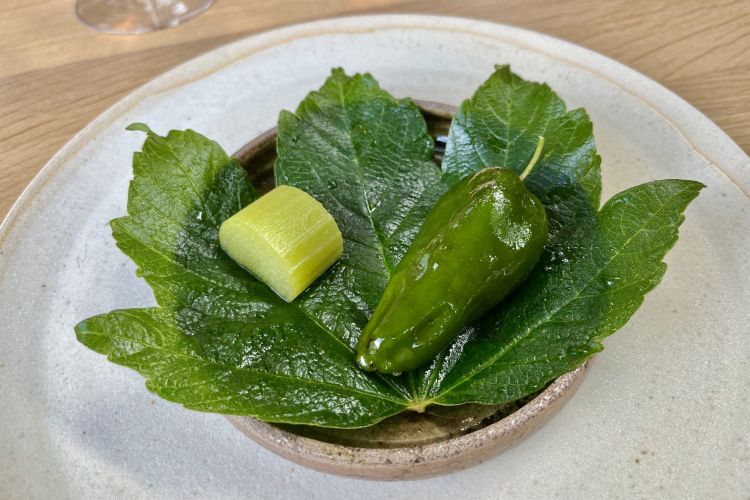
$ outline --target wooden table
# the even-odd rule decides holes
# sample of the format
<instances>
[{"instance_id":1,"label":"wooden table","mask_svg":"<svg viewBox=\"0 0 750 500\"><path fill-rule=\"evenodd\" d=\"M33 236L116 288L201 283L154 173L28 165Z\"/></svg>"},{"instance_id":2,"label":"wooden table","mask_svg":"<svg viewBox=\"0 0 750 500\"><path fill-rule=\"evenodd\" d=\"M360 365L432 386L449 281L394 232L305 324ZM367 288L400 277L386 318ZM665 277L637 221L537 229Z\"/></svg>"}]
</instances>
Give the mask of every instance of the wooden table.
<instances>
[{"instance_id":1,"label":"wooden table","mask_svg":"<svg viewBox=\"0 0 750 500\"><path fill-rule=\"evenodd\" d=\"M74 0L4 0L0 9L0 33L4 34L0 50L0 218L4 217L14 200L52 155L81 128L125 94L173 66L230 41L279 26L326 17L368 13L428 13L472 17L520 26L566 39L623 62L662 83L699 108L729 134L746 152L750 151L750 0L729 1L579 0L476 0L450 1L346 0L294 1L290 0L218 0L208 12L178 28L141 36L102 35L78 23L73 10Z\"/></svg>"}]
</instances>

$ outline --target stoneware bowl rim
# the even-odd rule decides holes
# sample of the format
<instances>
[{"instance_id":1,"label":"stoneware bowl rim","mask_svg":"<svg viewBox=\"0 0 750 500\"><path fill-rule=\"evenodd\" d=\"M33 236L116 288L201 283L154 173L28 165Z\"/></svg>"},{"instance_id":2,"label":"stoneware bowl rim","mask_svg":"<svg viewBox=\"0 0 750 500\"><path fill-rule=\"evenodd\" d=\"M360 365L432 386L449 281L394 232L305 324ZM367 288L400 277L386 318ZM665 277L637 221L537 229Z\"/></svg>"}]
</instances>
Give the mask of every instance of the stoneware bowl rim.
<instances>
[{"instance_id":1,"label":"stoneware bowl rim","mask_svg":"<svg viewBox=\"0 0 750 500\"><path fill-rule=\"evenodd\" d=\"M582 382L592 363L590 358L577 368L557 378L535 398L513 413L496 422L461 436L426 445L401 448L361 448L330 443L298 435L252 417L226 415L227 419L241 432L265 448L295 463L323 472L356 478L382 480L405 480L418 479L453 472L476 465L514 446L542 426L570 399Z\"/></svg>"},{"instance_id":2,"label":"stoneware bowl rim","mask_svg":"<svg viewBox=\"0 0 750 500\"><path fill-rule=\"evenodd\" d=\"M591 364L589 359L574 370L557 378L533 399L514 412L498 421L462 435L426 445L396 448L366 448L335 444L299 435L251 417L226 415L227 419L244 434L267 449L298 464L324 472L357 478L388 480L417 479L455 471L475 465L513 446L532 433L552 417L570 398L582 382ZM244 164L253 158L274 151L277 130L273 128L259 135L239 149L233 156ZM427 101L414 101L426 117L449 119L456 112L456 107Z\"/></svg>"}]
</instances>

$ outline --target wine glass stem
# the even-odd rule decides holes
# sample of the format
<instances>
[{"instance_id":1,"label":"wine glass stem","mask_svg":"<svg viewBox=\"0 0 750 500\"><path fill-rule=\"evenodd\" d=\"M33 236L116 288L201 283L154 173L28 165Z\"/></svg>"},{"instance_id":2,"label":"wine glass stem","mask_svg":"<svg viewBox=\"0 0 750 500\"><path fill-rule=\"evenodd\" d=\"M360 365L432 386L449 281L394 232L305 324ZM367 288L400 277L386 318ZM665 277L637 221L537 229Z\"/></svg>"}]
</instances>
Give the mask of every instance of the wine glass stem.
<instances>
[{"instance_id":1,"label":"wine glass stem","mask_svg":"<svg viewBox=\"0 0 750 500\"><path fill-rule=\"evenodd\" d=\"M163 29L165 26L163 21L160 15L158 7L155 0L148 0L151 10L154 21L154 23L159 29Z\"/></svg>"}]
</instances>

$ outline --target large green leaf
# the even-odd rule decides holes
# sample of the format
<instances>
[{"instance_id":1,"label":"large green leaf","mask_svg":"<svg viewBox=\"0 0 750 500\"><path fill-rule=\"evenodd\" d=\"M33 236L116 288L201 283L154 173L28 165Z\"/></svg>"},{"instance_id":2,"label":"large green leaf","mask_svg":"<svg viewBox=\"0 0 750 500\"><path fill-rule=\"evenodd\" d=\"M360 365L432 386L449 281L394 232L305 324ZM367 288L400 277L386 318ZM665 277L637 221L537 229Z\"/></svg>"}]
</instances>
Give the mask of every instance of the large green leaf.
<instances>
[{"instance_id":1,"label":"large green leaf","mask_svg":"<svg viewBox=\"0 0 750 500\"><path fill-rule=\"evenodd\" d=\"M338 68L318 92L311 92L295 113L281 112L278 125L278 158L275 168L277 183L292 185L313 194L336 219L345 241L343 257L322 282L308 290L299 300L305 310L332 331L337 332L348 345L354 347L361 332L389 280L393 270L418 230L427 212L446 188L440 180L440 171L432 161L434 144L416 104L409 100L396 101L369 75L347 76Z\"/></svg>"},{"instance_id":2,"label":"large green leaf","mask_svg":"<svg viewBox=\"0 0 750 500\"><path fill-rule=\"evenodd\" d=\"M550 237L540 262L523 286L475 325L470 325L456 341L420 372L418 392L424 403L457 404L465 402L504 403L532 393L602 349L600 340L622 326L638 308L645 294L659 283L665 269L661 260L675 242L682 212L702 187L691 181L659 181L639 186L618 195L598 213L601 185L600 160L595 148L592 126L584 110L567 111L564 103L546 84L525 81L506 66L498 66L493 75L461 106L451 126L443 167L446 179L453 180L491 165L504 165L520 173L532 155L539 135L545 138L543 153L525 185L544 202L550 224ZM638 225L652 218L664 225L657 231L638 232ZM649 249L648 259L632 260L625 257ZM672 190L681 193L671 200L665 198ZM619 199L629 200L624 205L615 201ZM613 216L611 206L618 207Z\"/></svg>"},{"instance_id":3,"label":"large green leaf","mask_svg":"<svg viewBox=\"0 0 750 500\"><path fill-rule=\"evenodd\" d=\"M173 131L161 138L142 125L132 127L149 132L141 152L134 155L134 178L130 186L127 217L112 221L113 234L120 248L138 264L138 273L149 282L162 309L116 311L84 321L76 327L79 340L118 363L132 367L146 376L148 388L164 397L196 409L258 416L266 420L346 427L366 425L405 409L406 401L394 381L363 373L352 363L353 351L341 336L323 325L306 311L303 300L288 304L229 259L218 246L218 228L221 222L254 199L254 193L241 166L230 160L217 144L192 131ZM334 274L330 273L314 286L325 287Z\"/></svg>"},{"instance_id":4,"label":"large green leaf","mask_svg":"<svg viewBox=\"0 0 750 500\"><path fill-rule=\"evenodd\" d=\"M164 398L196 410L256 416L271 421L350 427L364 426L404 408L402 399L394 396L376 379L349 368L352 354L346 347L318 330L303 319L277 309L267 316L251 315L242 319L215 320L212 334L218 338L210 345L205 345L205 340L176 324L173 312L167 309L154 308L115 311L88 319L77 326L78 339L92 349L108 356L111 361L135 369L146 377L149 389Z\"/></svg>"},{"instance_id":5,"label":"large green leaf","mask_svg":"<svg viewBox=\"0 0 750 500\"><path fill-rule=\"evenodd\" d=\"M663 257L676 239L682 212L702 186L691 181L656 181L618 194L598 212L599 166L589 122L583 111L566 112L563 103L545 86L523 81L502 66L461 109L452 127L442 173L431 161L432 143L420 113L411 101L392 99L368 74L349 77L337 69L318 92L311 93L294 113L280 114L276 181L300 187L319 199L337 220L345 240L343 258L292 303L286 303L229 259L218 247L218 225L256 197L244 172L217 144L192 131L174 131L161 138L142 124L133 127L148 134L141 153L135 153L127 216L111 222L118 246L137 263L139 274L152 286L159 308L114 311L85 320L75 328L80 341L119 364L134 368L146 377L148 388L161 396L197 410L257 416L264 420L334 427L361 427L409 408L419 409L430 403L453 405L465 402L502 403L528 395L602 348L600 340L625 323L664 272ZM476 325L472 325L428 367L400 378L362 372L354 362L352 349L391 275L433 203L456 178L488 165L503 164L518 170L527 162L537 135L546 136L544 155L526 184L546 203L552 233L542 261L526 284Z\"/></svg>"},{"instance_id":6,"label":"large green leaf","mask_svg":"<svg viewBox=\"0 0 750 500\"><path fill-rule=\"evenodd\" d=\"M595 147L592 124L585 110L566 111L565 103L545 84L526 81L511 72L509 66L498 66L496 70L471 98L463 102L452 122L443 164L446 179L453 183L470 173L482 168L495 166L511 168L520 174L533 154L539 136L545 137L544 150L532 174L525 182L540 195L555 188L572 184L577 185L586 193L592 205L598 208L601 188L600 160Z\"/></svg>"},{"instance_id":7,"label":"large green leaf","mask_svg":"<svg viewBox=\"0 0 750 500\"><path fill-rule=\"evenodd\" d=\"M471 98L463 102L451 124L446 151L442 164L444 182L451 184L471 173L490 166L503 166L521 173L533 155L540 136L544 138L544 147L538 162L525 182L526 186L541 199L546 209L550 227L550 237L542 259L546 264L537 266L536 271L527 281L525 286L531 289L542 274L554 273L570 243L589 233L595 226L601 188L600 159L595 148L592 125L585 110L567 111L564 102L545 84L526 81L511 72L508 66L498 66L488 80L482 84ZM440 385L466 343L474 337L469 333L477 329L477 325L470 325L458 339L429 365L419 371L417 393L430 403L445 389ZM507 300L487 316L499 313L508 304ZM496 403L506 402L506 398L498 397Z\"/></svg>"},{"instance_id":8,"label":"large green leaf","mask_svg":"<svg viewBox=\"0 0 750 500\"><path fill-rule=\"evenodd\" d=\"M442 365L425 393L429 400L443 404L458 404L466 402L497 403L514 400L543 388L550 380L574 368L588 357L602 349L601 340L623 326L642 303L644 295L659 283L666 269L662 259L678 238L677 228L684 218L682 212L703 187L699 182L679 180L653 181L627 190L610 199L598 214L587 222L586 231L556 247L557 254L547 253L536 271L519 291L465 334L459 349L454 349L449 366Z\"/></svg>"}]
</instances>

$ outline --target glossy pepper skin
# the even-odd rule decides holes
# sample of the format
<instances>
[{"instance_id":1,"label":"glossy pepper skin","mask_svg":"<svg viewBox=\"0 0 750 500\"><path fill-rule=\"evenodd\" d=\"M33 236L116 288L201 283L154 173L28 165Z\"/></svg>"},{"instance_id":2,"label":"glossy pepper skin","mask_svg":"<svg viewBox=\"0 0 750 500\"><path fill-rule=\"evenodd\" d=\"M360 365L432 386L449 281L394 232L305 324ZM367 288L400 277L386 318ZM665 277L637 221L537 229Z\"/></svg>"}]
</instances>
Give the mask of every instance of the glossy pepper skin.
<instances>
[{"instance_id":1,"label":"glossy pepper skin","mask_svg":"<svg viewBox=\"0 0 750 500\"><path fill-rule=\"evenodd\" d=\"M421 229L397 267L359 341L356 353L358 364L365 370L396 374L419 367L431 359L457 336L465 325L477 319L501 301L526 278L540 257L547 238L548 228L545 210L541 202L527 190L518 175L511 170L502 168L487 168L467 177L455 185L442 197L428 214Z\"/></svg>"}]
</instances>

